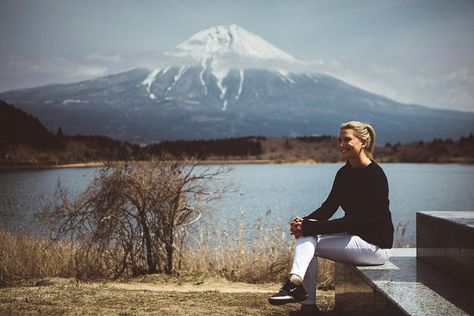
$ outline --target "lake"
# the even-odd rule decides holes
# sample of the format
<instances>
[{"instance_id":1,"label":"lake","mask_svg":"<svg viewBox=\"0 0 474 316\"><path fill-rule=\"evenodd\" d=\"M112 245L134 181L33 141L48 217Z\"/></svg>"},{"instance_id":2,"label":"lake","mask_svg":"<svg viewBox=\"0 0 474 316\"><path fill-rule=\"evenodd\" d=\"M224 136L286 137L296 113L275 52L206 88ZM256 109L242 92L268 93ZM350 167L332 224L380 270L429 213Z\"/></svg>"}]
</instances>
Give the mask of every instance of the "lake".
<instances>
[{"instance_id":1,"label":"lake","mask_svg":"<svg viewBox=\"0 0 474 316\"><path fill-rule=\"evenodd\" d=\"M224 221L240 223L243 218L248 225L247 235L250 239L254 236L255 222L260 219L266 222L268 226L279 224L284 226L293 216L308 214L318 207L326 199L337 171L343 164L338 162L323 164L243 164L231 165L232 171L226 176L232 183L232 191L225 194L221 200L212 202L208 207L214 217ZM395 228L402 222L406 223L402 244L415 245L415 215L417 211L474 211L474 166L454 164L380 164L386 173L389 182L390 196L390 207ZM0 171L0 221L4 226L35 231L39 228L32 220L32 214L53 198L59 181L67 186L76 194L84 190L97 172L98 168L65 168L56 169ZM339 210L334 217L342 217L343 211Z\"/></svg>"}]
</instances>

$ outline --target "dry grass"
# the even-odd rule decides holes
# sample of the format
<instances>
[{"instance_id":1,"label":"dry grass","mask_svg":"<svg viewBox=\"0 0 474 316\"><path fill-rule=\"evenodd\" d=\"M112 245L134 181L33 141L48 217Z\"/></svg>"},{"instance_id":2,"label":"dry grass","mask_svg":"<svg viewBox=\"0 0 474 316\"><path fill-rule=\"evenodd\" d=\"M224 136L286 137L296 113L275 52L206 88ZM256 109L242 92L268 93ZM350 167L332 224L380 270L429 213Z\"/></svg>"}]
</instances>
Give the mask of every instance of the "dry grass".
<instances>
[{"instance_id":1,"label":"dry grass","mask_svg":"<svg viewBox=\"0 0 474 316\"><path fill-rule=\"evenodd\" d=\"M247 241L245 223L241 221L239 227L233 227L233 223L227 222L223 224L227 229L226 231L218 225L202 225L197 232L197 238L186 244L181 248L181 270L225 277L230 280L254 283L261 282L269 282L280 280L283 273L287 274L291 252L292 241L276 226L272 231L258 223L256 228L257 236L253 241Z\"/></svg>"},{"instance_id":2,"label":"dry grass","mask_svg":"<svg viewBox=\"0 0 474 316\"><path fill-rule=\"evenodd\" d=\"M75 252L75 248L72 244L65 242L53 242L49 240L34 237L26 233L12 233L0 228L0 286L16 284L27 279L38 277L66 276L75 276L74 272L76 267L74 259Z\"/></svg>"},{"instance_id":3,"label":"dry grass","mask_svg":"<svg viewBox=\"0 0 474 316\"><path fill-rule=\"evenodd\" d=\"M268 294L255 292L231 293L226 293L218 291L161 291L159 285L148 289L132 288L119 288L110 283L79 283L67 284L44 287L17 287L0 289L0 315L62 315L67 314L80 315L292 315L291 311L297 310L298 305L294 304L278 307L268 304ZM330 310L333 305L333 297L322 292L318 299L318 305L323 310Z\"/></svg>"},{"instance_id":4,"label":"dry grass","mask_svg":"<svg viewBox=\"0 0 474 316\"><path fill-rule=\"evenodd\" d=\"M175 262L176 275L184 276L189 275L201 275L207 277L222 277L228 280L249 283L257 283L280 282L287 278L290 267L293 248L293 237L288 235L285 230L280 227L267 227L259 221L252 229L258 235L250 240L247 236L247 224L242 219L240 225L233 230L226 230L218 225L212 225L203 223L192 233L181 229L176 236L178 241ZM64 241L53 241L32 236L26 233L16 234L0 229L0 285L6 286L18 284L33 278L68 277L82 278L86 274L88 279L107 279L112 275L107 270L107 265L102 261L104 257L92 252L85 256L78 247ZM318 280L319 288L326 289L333 289L334 283L334 265L331 261L320 259ZM224 227L232 227L231 223L224 223Z\"/></svg>"},{"instance_id":5,"label":"dry grass","mask_svg":"<svg viewBox=\"0 0 474 316\"><path fill-rule=\"evenodd\" d=\"M3 285L17 285L0 288L0 315L34 315L38 314L55 315L71 314L104 315L209 315L293 315L300 305L292 304L280 307L272 306L267 301L269 294L274 292L279 288L278 280L287 277L292 250L292 239L279 228L269 229L260 226L257 239L248 244L245 232L245 225L241 222L237 235L223 231L218 226L212 230L204 224L199 228L197 238L190 242L181 245L177 261L181 263L179 275L173 276L161 274L147 275L115 281L83 281L76 278L79 269L89 265L89 269L95 269L93 256L86 261L79 252L78 248L66 242L56 242L31 236L27 234L15 234L0 229L0 280ZM334 303L334 291L319 290L317 298L318 306L330 316ZM327 261L322 261L319 279L328 285L333 281L334 265ZM33 286L41 278L46 278L58 284L51 286ZM250 284L242 282L260 283Z\"/></svg>"},{"instance_id":6,"label":"dry grass","mask_svg":"<svg viewBox=\"0 0 474 316\"><path fill-rule=\"evenodd\" d=\"M180 264L180 270L189 273L198 273L207 275L224 277L228 280L251 283L280 282L288 278L293 252L294 238L287 233L287 229L277 226L266 226L263 221L258 221L252 231L256 232L257 236L249 241L247 237L247 225L243 219L235 230L225 231L219 225L204 225L198 230L197 237L191 243L185 243L181 250L181 257L177 259ZM334 262L319 258L318 284L320 288L334 288ZM232 223L224 223L224 227L232 227Z\"/></svg>"}]
</instances>

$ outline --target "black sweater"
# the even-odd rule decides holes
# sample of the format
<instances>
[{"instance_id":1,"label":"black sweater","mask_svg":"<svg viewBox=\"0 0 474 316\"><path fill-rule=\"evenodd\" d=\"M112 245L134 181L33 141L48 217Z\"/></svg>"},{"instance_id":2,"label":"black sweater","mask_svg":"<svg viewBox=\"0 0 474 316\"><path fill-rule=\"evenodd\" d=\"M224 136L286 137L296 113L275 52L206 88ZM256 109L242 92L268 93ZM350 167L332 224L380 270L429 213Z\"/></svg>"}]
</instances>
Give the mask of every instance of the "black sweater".
<instances>
[{"instance_id":1,"label":"black sweater","mask_svg":"<svg viewBox=\"0 0 474 316\"><path fill-rule=\"evenodd\" d=\"M387 179L382 169L376 162L372 161L367 167L359 168L353 168L349 162L339 169L335 178L332 189L326 201L315 211L303 219L302 229L304 236L321 234L346 233L357 235L366 241L382 248L392 248L394 230L389 208L388 189ZM338 219L328 220L336 212L340 205L344 211L346 216Z\"/></svg>"}]
</instances>

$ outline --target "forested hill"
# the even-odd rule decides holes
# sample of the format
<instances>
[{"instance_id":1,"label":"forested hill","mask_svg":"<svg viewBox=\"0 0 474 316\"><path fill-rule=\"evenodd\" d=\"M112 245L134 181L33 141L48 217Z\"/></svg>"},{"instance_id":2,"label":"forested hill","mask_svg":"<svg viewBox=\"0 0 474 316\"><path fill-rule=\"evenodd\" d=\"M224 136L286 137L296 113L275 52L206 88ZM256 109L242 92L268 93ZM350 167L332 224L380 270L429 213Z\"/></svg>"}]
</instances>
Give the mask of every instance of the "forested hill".
<instances>
[{"instance_id":1,"label":"forested hill","mask_svg":"<svg viewBox=\"0 0 474 316\"><path fill-rule=\"evenodd\" d=\"M166 141L145 146L118 141L102 136L64 135L60 129L54 133L47 130L37 118L0 100L0 166L43 165L50 165L118 160L142 160L155 159L180 160L194 157L201 160L212 161L232 160L239 161L256 161L289 162L309 161L320 162L338 162L337 139L331 136L312 136L291 138L254 136L223 139L184 141ZM390 162L451 162L474 163L474 137L472 134L457 140L447 139L435 139L429 143L421 141L402 144L398 143L394 144L387 143L376 148L375 157L377 161Z\"/></svg>"},{"instance_id":2,"label":"forested hill","mask_svg":"<svg viewBox=\"0 0 474 316\"><path fill-rule=\"evenodd\" d=\"M17 109L1 100L0 101L0 151L3 151L11 145L20 144L30 146L36 149L43 150L58 148L61 147L57 137L46 129L37 118L21 110Z\"/></svg>"},{"instance_id":3,"label":"forested hill","mask_svg":"<svg viewBox=\"0 0 474 316\"><path fill-rule=\"evenodd\" d=\"M69 136L63 135L61 128L55 133L48 131L42 123L35 117L0 100L0 164L5 165L40 164L60 164L95 161L106 160L120 160L132 157L138 153L141 148L137 145L119 142L106 137L98 136Z\"/></svg>"},{"instance_id":4,"label":"forested hill","mask_svg":"<svg viewBox=\"0 0 474 316\"><path fill-rule=\"evenodd\" d=\"M163 142L146 146L113 140L107 137L94 135L90 136L80 135L64 135L60 127L55 134L47 130L37 118L0 100L0 165L51 165L102 161L119 160L143 160L156 158L173 159L183 159L194 157L204 160L208 157L225 159L230 158L235 159L250 158L255 159L262 153L261 138L248 137L229 139L198 141L183 141Z\"/></svg>"}]
</instances>

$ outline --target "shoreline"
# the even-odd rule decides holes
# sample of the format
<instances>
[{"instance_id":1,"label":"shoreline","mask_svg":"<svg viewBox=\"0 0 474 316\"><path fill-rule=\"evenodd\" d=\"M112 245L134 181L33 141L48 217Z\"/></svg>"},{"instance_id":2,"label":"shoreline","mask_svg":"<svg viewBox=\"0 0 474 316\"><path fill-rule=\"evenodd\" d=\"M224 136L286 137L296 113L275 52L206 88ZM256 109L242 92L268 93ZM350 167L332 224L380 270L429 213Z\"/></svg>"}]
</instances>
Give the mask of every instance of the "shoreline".
<instances>
[{"instance_id":1,"label":"shoreline","mask_svg":"<svg viewBox=\"0 0 474 316\"><path fill-rule=\"evenodd\" d=\"M214 160L203 160L199 161L199 165L205 165L246 164L309 164L324 163L322 162L317 162L312 159L298 159L282 160L260 159L227 160L223 159L218 159ZM80 168L101 167L105 165L105 163L100 161L96 161L92 162L77 163L63 164L16 164L0 165L0 170L21 170L44 169L76 168ZM167 160L167 162L174 162L178 161L183 162L183 160ZM122 162L120 161L113 161L116 162Z\"/></svg>"},{"instance_id":2,"label":"shoreline","mask_svg":"<svg viewBox=\"0 0 474 316\"><path fill-rule=\"evenodd\" d=\"M318 161L309 158L307 159L289 159L285 160L275 159L231 159L227 160L225 159L219 159L203 160L199 161L199 165L224 165L253 164L313 164L336 163L338 162ZM94 161L92 162L71 163L65 164L10 164L0 165L0 171L19 170L52 169L77 168L82 168L103 167L106 162L98 161ZM469 159L455 159L437 162L412 162L396 161L388 159L377 160L377 163L390 163L425 164L456 164L473 165L474 161ZM183 160L166 160L169 162L174 162L178 161L183 162ZM337 161L342 163L342 161Z\"/></svg>"}]
</instances>

